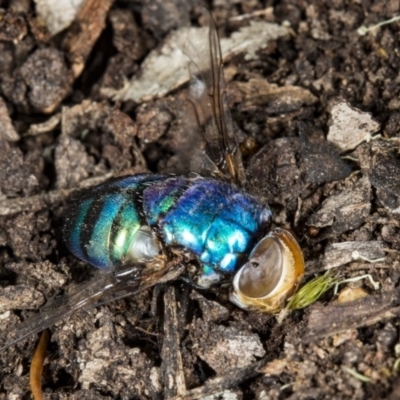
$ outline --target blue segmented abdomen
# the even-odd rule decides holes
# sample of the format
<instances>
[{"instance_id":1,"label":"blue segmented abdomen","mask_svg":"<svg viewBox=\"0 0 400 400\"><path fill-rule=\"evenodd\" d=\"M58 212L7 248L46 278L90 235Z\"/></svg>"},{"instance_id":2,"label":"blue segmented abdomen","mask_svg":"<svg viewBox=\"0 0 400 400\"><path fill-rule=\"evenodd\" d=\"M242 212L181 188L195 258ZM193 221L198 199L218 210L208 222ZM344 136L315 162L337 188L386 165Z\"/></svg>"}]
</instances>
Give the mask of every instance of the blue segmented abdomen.
<instances>
[{"instance_id":1,"label":"blue segmented abdomen","mask_svg":"<svg viewBox=\"0 0 400 400\"><path fill-rule=\"evenodd\" d=\"M141 174L122 178L105 183L87 191L85 195L75 202L66 213L63 232L66 245L73 254L79 258L98 268L113 268L125 263L129 251L134 244L135 236L141 227L148 224L141 209L142 194L147 185L166 178L162 175Z\"/></svg>"},{"instance_id":2,"label":"blue segmented abdomen","mask_svg":"<svg viewBox=\"0 0 400 400\"><path fill-rule=\"evenodd\" d=\"M214 179L197 177L192 179L180 177L176 177L160 182L146 189L143 193L143 211L149 218L149 224L160 232L166 245L179 245L193 252L202 263L222 272L233 272L237 265L238 260L248 253L258 236L269 227L272 214L251 196L241 191L235 186Z\"/></svg>"},{"instance_id":3,"label":"blue segmented abdomen","mask_svg":"<svg viewBox=\"0 0 400 400\"><path fill-rule=\"evenodd\" d=\"M71 252L81 259L99 268L110 268L123 264L129 250L134 247L137 233L143 226L148 226L162 242L166 246L179 246L193 253L203 265L224 273L233 272L239 265L240 260L250 252L257 239L269 228L271 220L270 210L259 203L256 199L240 190L235 186L215 179L199 177L180 177L160 175L143 174L123 178L101 185L91 191L72 207L64 228L64 237Z\"/></svg>"}]
</instances>

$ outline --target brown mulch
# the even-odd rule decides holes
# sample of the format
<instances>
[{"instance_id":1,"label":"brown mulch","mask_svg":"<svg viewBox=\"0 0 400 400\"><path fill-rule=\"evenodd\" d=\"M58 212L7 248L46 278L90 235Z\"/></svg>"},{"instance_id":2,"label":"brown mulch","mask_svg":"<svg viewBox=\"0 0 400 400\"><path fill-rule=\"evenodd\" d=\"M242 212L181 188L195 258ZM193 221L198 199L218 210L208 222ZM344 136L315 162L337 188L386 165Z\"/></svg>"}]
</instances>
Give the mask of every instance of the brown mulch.
<instances>
[{"instance_id":1,"label":"brown mulch","mask_svg":"<svg viewBox=\"0 0 400 400\"><path fill-rule=\"evenodd\" d=\"M298 235L306 260L306 280L331 268L344 279L370 274L380 286L376 291L368 279L346 284L350 287L363 287L366 296L340 305L332 289L311 307L291 313L279 324L274 316L240 310L228 301L229 287L199 291L181 281L165 284L97 308L84 310L53 326L42 378L45 399L199 399L323 399L395 399L400 397L399 361L400 269L400 77L400 22L389 23L362 36L356 31L361 25L370 26L400 14L400 3L393 0L358 1L296 0L271 1L226 0L211 8L222 38L255 21L262 20L289 25L288 35L267 43L251 61L239 54L227 62L227 93L232 114L240 130L248 182L247 190L272 207L275 224L290 228ZM188 147L182 112L187 94L186 87L142 104L109 99L109 89L121 90L130 78L141 73L140 66L150 51L163 45L173 28L203 24L198 0L88 1L70 27L52 37L36 15L33 1L0 1L0 337L3 343L20 321L34 314L50 298L91 276L91 267L75 259L64 247L59 230L69 194L117 176L142 172L181 172ZM39 337L34 336L0 352L0 399L30 399L29 366ZM327 139L334 105L341 102L370 115L380 126L381 139L365 140L346 152Z\"/></svg>"}]
</instances>

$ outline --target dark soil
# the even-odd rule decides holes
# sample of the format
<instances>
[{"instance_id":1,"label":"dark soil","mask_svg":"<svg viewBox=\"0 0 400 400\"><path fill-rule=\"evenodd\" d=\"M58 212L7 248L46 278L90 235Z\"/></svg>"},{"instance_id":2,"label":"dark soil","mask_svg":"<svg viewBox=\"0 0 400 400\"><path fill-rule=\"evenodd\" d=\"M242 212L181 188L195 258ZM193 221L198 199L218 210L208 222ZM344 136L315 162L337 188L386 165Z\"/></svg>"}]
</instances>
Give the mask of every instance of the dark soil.
<instances>
[{"instance_id":1,"label":"dark soil","mask_svg":"<svg viewBox=\"0 0 400 400\"><path fill-rule=\"evenodd\" d=\"M240 128L248 182L247 190L272 207L275 224L292 229L298 235L306 260L307 280L332 268L344 279L370 274L381 286L376 291L367 279L339 287L362 288L366 297L340 305L332 289L311 307L291 313L279 324L274 316L240 310L228 302L229 287L200 292L181 281L158 286L122 300L80 312L52 327L42 380L45 399L159 399L164 398L253 399L400 399L399 357L400 273L400 74L400 21L385 25L362 36L356 32L361 25L370 26L400 14L400 3L393 0L358 1L298 0L268 1L226 0L210 6L222 38L256 20L290 24L290 34L265 45L250 62L240 55L227 62L227 92L233 117ZM27 0L0 1L0 338L5 340L19 322L36 313L47 299L90 277L91 267L76 260L63 246L59 231L70 193L116 176L142 172L182 172L187 145L182 113L187 93L185 87L148 103L112 102L102 89L122 88L127 79L140 73L140 65L151 50L163 44L171 30L188 24L202 25L198 0L102 1L88 1L93 7L68 29L52 37L36 17L34 3ZM327 140L333 105L341 101L372 116L380 126L381 139L365 141L346 153ZM29 368L38 337L34 336L0 352L0 399L30 399ZM365 259L381 259L373 264Z\"/></svg>"}]
</instances>

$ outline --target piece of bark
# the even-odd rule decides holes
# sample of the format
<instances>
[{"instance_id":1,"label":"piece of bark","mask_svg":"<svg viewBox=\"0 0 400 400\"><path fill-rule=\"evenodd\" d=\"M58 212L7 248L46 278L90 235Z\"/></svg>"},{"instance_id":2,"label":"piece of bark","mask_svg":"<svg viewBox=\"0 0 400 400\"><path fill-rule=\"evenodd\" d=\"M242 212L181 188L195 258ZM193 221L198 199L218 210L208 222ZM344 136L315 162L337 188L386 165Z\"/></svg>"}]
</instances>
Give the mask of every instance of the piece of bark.
<instances>
[{"instance_id":1,"label":"piece of bark","mask_svg":"<svg viewBox=\"0 0 400 400\"><path fill-rule=\"evenodd\" d=\"M64 40L63 46L68 53L72 66L73 75L76 79L82 72L86 62L96 41L105 27L107 14L114 0L86 0L86 2L81 6L72 26Z\"/></svg>"},{"instance_id":2,"label":"piece of bark","mask_svg":"<svg viewBox=\"0 0 400 400\"><path fill-rule=\"evenodd\" d=\"M246 111L247 108L252 108L256 106L267 105L264 109L265 112L270 115L293 112L297 110L301 107L311 105L317 102L317 98L308 90L303 88L290 85L280 86L270 83L264 78L253 78L246 82L236 82L233 86L238 88L243 97L243 102L241 102L240 107L242 111Z\"/></svg>"},{"instance_id":3,"label":"piece of bark","mask_svg":"<svg viewBox=\"0 0 400 400\"><path fill-rule=\"evenodd\" d=\"M335 234L338 234L353 229L357 228L364 223L365 219L370 214L371 205L370 201L371 195L371 187L368 178L363 177L351 187L338 194L328 197L322 204L321 209L316 212L308 218L307 225L311 227L323 228L330 227Z\"/></svg>"},{"instance_id":4,"label":"piece of bark","mask_svg":"<svg viewBox=\"0 0 400 400\"><path fill-rule=\"evenodd\" d=\"M261 373L266 363L265 359L255 362L243 368L233 369L226 372L221 376L208 380L203 386L196 388L187 391L184 397L178 396L168 399L171 400L198 400L206 398L205 396L219 396L226 389L237 386L241 383Z\"/></svg>"},{"instance_id":5,"label":"piece of bark","mask_svg":"<svg viewBox=\"0 0 400 400\"><path fill-rule=\"evenodd\" d=\"M162 352L162 372L164 380L164 395L166 399L176 396L180 396L185 397L186 389L182 357L180 349L180 339L177 314L177 307L175 295L175 288L170 286L164 296L164 334Z\"/></svg>"},{"instance_id":6,"label":"piece of bark","mask_svg":"<svg viewBox=\"0 0 400 400\"><path fill-rule=\"evenodd\" d=\"M377 241L367 241L363 242L357 241L352 242L344 242L328 245L326 249L320 264L326 270L338 267L359 259L365 258L371 260L380 259L386 256L383 250L383 242Z\"/></svg>"},{"instance_id":7,"label":"piece of bark","mask_svg":"<svg viewBox=\"0 0 400 400\"><path fill-rule=\"evenodd\" d=\"M400 316L400 288L396 288L388 292L375 296L368 296L352 302L341 304L333 304L326 306L318 303L311 307L308 322L307 330L304 339L307 343L313 341L350 329L373 325L378 322Z\"/></svg>"},{"instance_id":8,"label":"piece of bark","mask_svg":"<svg viewBox=\"0 0 400 400\"><path fill-rule=\"evenodd\" d=\"M358 158L362 172L369 177L372 186L376 188L376 193L379 200L387 210L396 215L400 215L400 163L398 159L398 142L380 140L374 142L369 145L363 145L358 147L354 155Z\"/></svg>"}]
</instances>

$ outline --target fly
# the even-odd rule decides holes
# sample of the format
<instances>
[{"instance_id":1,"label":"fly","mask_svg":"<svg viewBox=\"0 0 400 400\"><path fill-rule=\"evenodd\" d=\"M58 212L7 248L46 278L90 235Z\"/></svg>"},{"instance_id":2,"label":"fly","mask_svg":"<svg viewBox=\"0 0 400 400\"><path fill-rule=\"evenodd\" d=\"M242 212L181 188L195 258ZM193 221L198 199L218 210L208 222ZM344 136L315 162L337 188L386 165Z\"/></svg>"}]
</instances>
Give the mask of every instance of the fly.
<instances>
[{"instance_id":1,"label":"fly","mask_svg":"<svg viewBox=\"0 0 400 400\"><path fill-rule=\"evenodd\" d=\"M142 174L118 178L87 190L67 211L63 231L65 243L75 256L97 268L93 278L79 286L72 293L53 300L36 316L26 321L11 334L3 347L8 347L72 314L81 308L97 306L130 295L159 283L182 277L196 287L205 288L226 281L232 282L230 300L241 308L273 313L278 311L288 296L293 293L304 273L304 262L301 250L295 238L288 230L277 228L271 229L272 215L268 206L262 204L254 197L243 190L245 175L235 128L227 106L220 42L214 22L210 16L208 38L192 38L185 50L191 60L191 80L190 99L205 146L206 163L201 166L202 173L207 168L209 177L193 173L187 176L152 174ZM197 268L186 268L189 263ZM198 165L192 168L199 170Z\"/></svg>"}]
</instances>

